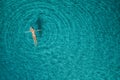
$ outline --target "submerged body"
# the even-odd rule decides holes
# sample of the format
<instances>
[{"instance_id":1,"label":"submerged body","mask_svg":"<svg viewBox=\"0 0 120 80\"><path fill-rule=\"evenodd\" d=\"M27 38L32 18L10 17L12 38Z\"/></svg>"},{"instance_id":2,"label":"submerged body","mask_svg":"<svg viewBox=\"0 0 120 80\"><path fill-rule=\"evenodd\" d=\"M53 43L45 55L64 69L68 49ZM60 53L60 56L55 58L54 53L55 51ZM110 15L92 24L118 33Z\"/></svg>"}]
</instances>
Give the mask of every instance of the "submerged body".
<instances>
[{"instance_id":1,"label":"submerged body","mask_svg":"<svg viewBox=\"0 0 120 80\"><path fill-rule=\"evenodd\" d=\"M37 46L37 40L36 36L35 31L32 27L30 27L30 31L32 34L32 35L34 42L35 46Z\"/></svg>"}]
</instances>

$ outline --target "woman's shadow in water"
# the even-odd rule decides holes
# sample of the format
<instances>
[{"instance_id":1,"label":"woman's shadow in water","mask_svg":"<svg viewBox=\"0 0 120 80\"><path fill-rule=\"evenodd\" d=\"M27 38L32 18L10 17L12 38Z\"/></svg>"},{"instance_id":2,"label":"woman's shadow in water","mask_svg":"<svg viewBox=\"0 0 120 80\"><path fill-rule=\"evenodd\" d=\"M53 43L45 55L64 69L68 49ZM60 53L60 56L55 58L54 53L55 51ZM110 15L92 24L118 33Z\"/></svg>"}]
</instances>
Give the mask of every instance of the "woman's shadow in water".
<instances>
[{"instance_id":1,"label":"woman's shadow in water","mask_svg":"<svg viewBox=\"0 0 120 80\"><path fill-rule=\"evenodd\" d=\"M41 38L42 35L43 27L41 26L45 23L44 22L42 19L38 18L36 22L38 29L39 30L41 31L38 31Z\"/></svg>"}]
</instances>

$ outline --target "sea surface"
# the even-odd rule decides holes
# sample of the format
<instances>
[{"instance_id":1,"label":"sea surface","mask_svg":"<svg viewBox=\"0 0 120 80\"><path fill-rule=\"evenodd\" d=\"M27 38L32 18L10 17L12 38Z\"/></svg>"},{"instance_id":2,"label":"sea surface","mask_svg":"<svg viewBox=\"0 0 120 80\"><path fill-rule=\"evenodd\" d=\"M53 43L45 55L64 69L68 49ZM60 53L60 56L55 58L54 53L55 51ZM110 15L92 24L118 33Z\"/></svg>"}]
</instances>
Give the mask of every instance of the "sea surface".
<instances>
[{"instance_id":1,"label":"sea surface","mask_svg":"<svg viewBox=\"0 0 120 80\"><path fill-rule=\"evenodd\" d=\"M120 80L120 0L0 0L0 80ZM29 31L31 26L36 30L42 30L40 31L35 31L37 39L37 46L35 46L34 41L32 37L32 33Z\"/></svg>"}]
</instances>

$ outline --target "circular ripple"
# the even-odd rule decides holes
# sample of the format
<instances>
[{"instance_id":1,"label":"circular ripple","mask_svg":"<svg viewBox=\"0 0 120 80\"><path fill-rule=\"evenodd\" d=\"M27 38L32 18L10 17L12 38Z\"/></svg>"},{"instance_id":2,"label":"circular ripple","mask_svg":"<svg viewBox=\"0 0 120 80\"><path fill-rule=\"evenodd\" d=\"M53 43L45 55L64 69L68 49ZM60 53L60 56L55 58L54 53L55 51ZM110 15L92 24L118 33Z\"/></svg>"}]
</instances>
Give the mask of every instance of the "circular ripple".
<instances>
[{"instance_id":1,"label":"circular ripple","mask_svg":"<svg viewBox=\"0 0 120 80\"><path fill-rule=\"evenodd\" d=\"M64 50L65 47L69 47L68 48L73 45L75 41L74 42L75 36L75 29L74 22L72 22L70 18L69 19L70 14L66 14L66 12L70 9L66 10L62 9L57 11L56 9L55 11L55 7L59 7L47 3L37 2L31 2L33 3L29 3L21 5L20 7L15 10L14 11L7 19L6 22L13 21L9 23L6 23L6 26L5 31L9 33L6 33L5 36L5 40L6 48L9 52L9 48L12 52L13 50L27 53L31 53L35 51L38 51L48 49L53 49L60 48L60 47ZM35 48L32 37L31 38L31 33L27 33L25 34L24 32L29 30L30 26L35 26L39 27L39 26L37 26L36 22L39 19L43 20L42 30L42 36L40 36L39 32L36 33L38 42L37 50L35 50ZM71 42L68 41L71 40ZM9 4L12 5L14 4ZM9 37L10 36L12 37Z\"/></svg>"},{"instance_id":2,"label":"circular ripple","mask_svg":"<svg viewBox=\"0 0 120 80\"><path fill-rule=\"evenodd\" d=\"M106 21L109 20L108 16L106 16L109 10L112 11L108 8L106 8L106 3L92 0L90 1L85 0L80 2L79 3L79 0L64 1L59 2L63 4L56 3L54 4L52 3L36 1L32 2L27 2L23 1L19 2L15 1L8 1L6 9L8 8L9 10L4 10L6 11L5 16L6 22L4 23L5 27L4 27L3 31L6 32L3 36L4 36L4 41L6 50L8 54L13 54L18 57L26 60L23 61L29 64L28 65L23 67L21 67L27 69L28 71L27 66L30 65L29 69L31 70L31 65L33 70L37 73L37 71L40 67L43 72L48 70L55 73L49 74L53 75L58 78L58 74L61 75L65 78L68 78L65 80L69 80L69 78L79 79L77 75L75 74L80 73L82 77L85 79L92 74L95 73L94 69L100 71L99 68L107 68L106 71L108 70L107 65L102 66L105 63L109 63L108 60L104 60L107 62L103 62L103 57L103 53L107 53L107 50L109 50L108 43L109 45L110 41L104 39L110 39L110 38L107 33L107 38L102 34L109 32L110 29L107 29L109 25L108 24ZM30 26L33 26L37 30L39 26L40 28L41 26L42 32L36 32L38 42L38 46L36 47L35 48L33 40L31 34L32 33L26 33L24 32L29 30ZM18 65L23 60L19 60L15 58ZM59 72L63 73L67 73L67 75L60 74ZM56 69L58 73L57 75L55 70L54 72L53 69ZM36 58L36 56L31 54L39 54ZM93 69L93 71L89 71L88 68ZM97 75L99 78L103 76L101 75ZM13 62L14 62L12 58L10 58L12 63ZM81 73L79 69L83 70L82 71L82 75ZM40 19L40 23L36 21ZM100 37L104 37L102 41ZM102 42L106 44L98 44ZM96 52L98 52L101 54L96 54ZM93 63L97 64L96 65L95 67ZM36 75L38 78L39 73ZM46 54L50 56L46 57ZM47 72L43 74L47 74L49 72ZM40 54L40 58L37 58L39 56ZM38 64L33 64L31 63L36 63ZM53 64L56 67L54 68ZM60 64L56 64L57 62ZM104 73L102 71L101 74ZM42 74L40 73L40 75L44 75ZM94 5L99 4L96 6ZM99 14L104 13L101 15ZM65 70L68 69L69 67L69 70ZM27 73L30 75L32 74ZM9 9L10 6L11 9ZM52 54L52 56L49 55ZM100 56L100 58L97 57ZM23 74L20 75L23 76ZM100 48L102 47L103 49ZM28 58L29 60L26 59ZM22 66L24 65L19 65ZM51 66L52 63L52 67Z\"/></svg>"}]
</instances>

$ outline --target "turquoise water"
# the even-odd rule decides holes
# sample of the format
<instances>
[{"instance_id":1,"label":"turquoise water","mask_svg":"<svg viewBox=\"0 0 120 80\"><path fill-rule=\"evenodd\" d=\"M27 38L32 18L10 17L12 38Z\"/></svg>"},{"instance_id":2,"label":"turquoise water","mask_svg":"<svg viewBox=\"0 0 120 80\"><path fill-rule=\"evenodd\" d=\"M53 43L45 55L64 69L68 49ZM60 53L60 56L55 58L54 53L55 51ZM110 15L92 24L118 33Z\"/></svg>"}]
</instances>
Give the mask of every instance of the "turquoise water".
<instances>
[{"instance_id":1,"label":"turquoise water","mask_svg":"<svg viewBox=\"0 0 120 80\"><path fill-rule=\"evenodd\" d=\"M120 0L0 0L0 42L0 80L120 80ZM38 44L39 45L35 46L33 40L31 33L24 33L32 26L36 30L40 29L42 31L36 33Z\"/></svg>"}]
</instances>

